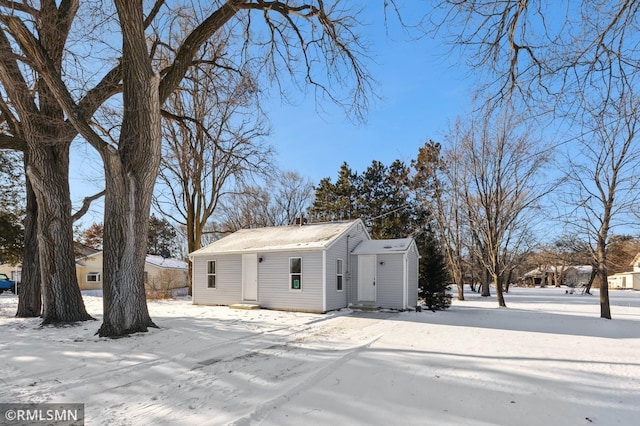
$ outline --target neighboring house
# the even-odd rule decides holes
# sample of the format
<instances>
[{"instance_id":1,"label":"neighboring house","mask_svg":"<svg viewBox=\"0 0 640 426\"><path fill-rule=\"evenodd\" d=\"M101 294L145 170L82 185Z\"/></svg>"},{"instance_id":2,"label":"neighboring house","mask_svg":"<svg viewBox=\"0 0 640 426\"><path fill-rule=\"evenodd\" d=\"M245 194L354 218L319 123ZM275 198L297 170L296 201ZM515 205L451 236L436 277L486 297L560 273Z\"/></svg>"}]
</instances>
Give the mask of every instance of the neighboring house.
<instances>
[{"instance_id":1,"label":"neighboring house","mask_svg":"<svg viewBox=\"0 0 640 426\"><path fill-rule=\"evenodd\" d=\"M523 277L526 285L541 286L549 286L554 285L557 276L562 284L563 278L563 274L566 269L566 266L549 266L547 267L539 267L525 273Z\"/></svg>"},{"instance_id":2,"label":"neighboring house","mask_svg":"<svg viewBox=\"0 0 640 426\"><path fill-rule=\"evenodd\" d=\"M640 290L640 254L638 254L629 265L633 267L633 270L629 272L623 272L611 275L607 277L608 283L610 288L631 289Z\"/></svg>"},{"instance_id":3,"label":"neighboring house","mask_svg":"<svg viewBox=\"0 0 640 426\"><path fill-rule=\"evenodd\" d=\"M593 270L593 266L589 265L574 265L566 268L565 274L565 278L566 284L570 286L577 287L588 284L591 278L591 275Z\"/></svg>"},{"instance_id":4,"label":"neighboring house","mask_svg":"<svg viewBox=\"0 0 640 426\"><path fill-rule=\"evenodd\" d=\"M22 264L10 265L12 264L0 264L0 272L8 275L13 281L20 282L21 280L21 274ZM74 242L74 252L76 258L87 256L94 253L99 251L90 247L89 247L77 242Z\"/></svg>"},{"instance_id":5,"label":"neighboring house","mask_svg":"<svg viewBox=\"0 0 640 426\"><path fill-rule=\"evenodd\" d=\"M544 268L540 267L525 273L523 277L526 285L532 285L549 286L556 285L556 279L559 285L567 285L573 287L588 283L590 279L592 269L592 265L558 265Z\"/></svg>"},{"instance_id":6,"label":"neighboring house","mask_svg":"<svg viewBox=\"0 0 640 426\"><path fill-rule=\"evenodd\" d=\"M188 263L175 259L152 255L147 255L145 261L145 266L144 270L145 278L145 284L148 292L153 291L166 291L175 289L188 287ZM102 289L103 274L103 252L99 252L76 259L76 268L80 290Z\"/></svg>"},{"instance_id":7,"label":"neighboring house","mask_svg":"<svg viewBox=\"0 0 640 426\"><path fill-rule=\"evenodd\" d=\"M240 230L190 254L193 267L193 303L208 305L256 304L266 308L310 312L326 312L357 304L387 308L406 309L415 307L417 302L418 262L419 255L414 239L372 241L362 221L358 220Z\"/></svg>"},{"instance_id":8,"label":"neighboring house","mask_svg":"<svg viewBox=\"0 0 640 426\"><path fill-rule=\"evenodd\" d=\"M21 264L14 265L6 263L7 264L0 264L0 273L6 274L12 281L19 282L21 281Z\"/></svg>"}]
</instances>

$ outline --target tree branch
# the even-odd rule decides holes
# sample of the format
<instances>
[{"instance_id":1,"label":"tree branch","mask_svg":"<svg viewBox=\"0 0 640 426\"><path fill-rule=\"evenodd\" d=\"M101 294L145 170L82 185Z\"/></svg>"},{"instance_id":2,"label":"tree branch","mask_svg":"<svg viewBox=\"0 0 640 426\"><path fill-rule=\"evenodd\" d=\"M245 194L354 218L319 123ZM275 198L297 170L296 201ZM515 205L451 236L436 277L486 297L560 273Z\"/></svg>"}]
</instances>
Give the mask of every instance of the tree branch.
<instances>
[{"instance_id":1,"label":"tree branch","mask_svg":"<svg viewBox=\"0 0 640 426\"><path fill-rule=\"evenodd\" d=\"M100 198L105 195L105 190L91 196L85 197L83 201L82 207L75 213L71 217L72 221L75 222L84 216L88 211L92 202Z\"/></svg>"}]
</instances>

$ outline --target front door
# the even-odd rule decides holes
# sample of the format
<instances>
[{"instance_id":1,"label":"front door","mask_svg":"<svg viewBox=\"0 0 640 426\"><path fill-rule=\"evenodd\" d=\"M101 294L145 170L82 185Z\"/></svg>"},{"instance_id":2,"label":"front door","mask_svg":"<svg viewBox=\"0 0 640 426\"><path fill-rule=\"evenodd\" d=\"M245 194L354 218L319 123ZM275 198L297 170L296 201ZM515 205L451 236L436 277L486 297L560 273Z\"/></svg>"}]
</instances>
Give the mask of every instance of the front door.
<instances>
[{"instance_id":1,"label":"front door","mask_svg":"<svg viewBox=\"0 0 640 426\"><path fill-rule=\"evenodd\" d=\"M368 302L376 301L376 255L358 255L358 301L370 301Z\"/></svg>"},{"instance_id":2,"label":"front door","mask_svg":"<svg viewBox=\"0 0 640 426\"><path fill-rule=\"evenodd\" d=\"M242 254L242 279L243 301L257 301L258 289L258 258L257 254Z\"/></svg>"}]
</instances>

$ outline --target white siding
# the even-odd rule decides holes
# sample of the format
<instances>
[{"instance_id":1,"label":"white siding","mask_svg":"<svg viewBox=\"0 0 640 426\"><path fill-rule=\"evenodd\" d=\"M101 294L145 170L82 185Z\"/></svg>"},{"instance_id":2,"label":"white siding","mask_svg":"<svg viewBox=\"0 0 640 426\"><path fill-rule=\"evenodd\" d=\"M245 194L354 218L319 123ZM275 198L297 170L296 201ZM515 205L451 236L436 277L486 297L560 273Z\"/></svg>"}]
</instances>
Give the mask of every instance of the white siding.
<instances>
[{"instance_id":1,"label":"white siding","mask_svg":"<svg viewBox=\"0 0 640 426\"><path fill-rule=\"evenodd\" d=\"M407 278L408 282L407 304L407 308L412 308L417 306L418 302L418 290L419 258L415 244L407 254L408 264L407 272L408 274Z\"/></svg>"},{"instance_id":2,"label":"white siding","mask_svg":"<svg viewBox=\"0 0 640 426\"><path fill-rule=\"evenodd\" d=\"M377 257L377 262L376 266L377 270L377 305L383 308L396 309L403 309L403 285L404 255L401 253L397 254L379 254Z\"/></svg>"},{"instance_id":3,"label":"white siding","mask_svg":"<svg viewBox=\"0 0 640 426\"><path fill-rule=\"evenodd\" d=\"M332 246L326 253L326 307L328 311L342 308L347 306L347 281L346 277L347 261L347 249L346 236ZM338 258L343 259L343 289L341 292L337 291L337 283L336 262Z\"/></svg>"},{"instance_id":4,"label":"white siding","mask_svg":"<svg viewBox=\"0 0 640 426\"><path fill-rule=\"evenodd\" d=\"M241 255L215 255L210 256L201 256L193 258L193 304L216 305L227 305L242 302L242 285L241 281L242 271L242 260ZM207 288L207 265L210 260L216 260L216 289Z\"/></svg>"},{"instance_id":5,"label":"white siding","mask_svg":"<svg viewBox=\"0 0 640 426\"><path fill-rule=\"evenodd\" d=\"M261 254L263 261L259 266L258 302L262 307L274 309L293 310L315 312L323 312L322 299L322 251L303 251L301 252L276 252ZM290 257L302 257L302 290L291 290L289 279L289 261Z\"/></svg>"}]
</instances>

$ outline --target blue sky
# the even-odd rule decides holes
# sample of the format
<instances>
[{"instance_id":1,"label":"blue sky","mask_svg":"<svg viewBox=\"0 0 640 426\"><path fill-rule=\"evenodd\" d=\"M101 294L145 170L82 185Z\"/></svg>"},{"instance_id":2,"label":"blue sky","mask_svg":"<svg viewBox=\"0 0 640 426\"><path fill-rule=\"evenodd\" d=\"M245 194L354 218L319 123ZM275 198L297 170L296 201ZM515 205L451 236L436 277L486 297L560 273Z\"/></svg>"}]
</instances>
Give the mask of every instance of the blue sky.
<instances>
[{"instance_id":1,"label":"blue sky","mask_svg":"<svg viewBox=\"0 0 640 426\"><path fill-rule=\"evenodd\" d=\"M316 183L325 177L336 178L341 164L346 161L353 171L363 172L375 159L387 165L397 159L409 162L417 156L418 150L428 139L440 141L449 124L469 109L472 86L464 67L457 64L459 58L450 55L442 40L425 37L413 41L391 16L388 31L384 24L383 1L364 3L367 7L361 19L364 24L361 32L370 44L371 59L368 69L377 83L374 87L379 98L372 101L365 123L356 123L348 118L343 110L325 103L323 113L318 112L311 90L307 97L302 93L291 92L294 104L283 104L278 93L271 93L266 105L272 133L264 141L275 148L277 163L282 170L294 170ZM71 172L72 202L78 207L83 197L102 190L102 163L93 149L81 143L76 143L73 148ZM427 3L414 2L404 10L405 18L412 19L422 15L427 9ZM92 209L91 218L82 221L85 228L94 220L101 220L102 205L98 202Z\"/></svg>"},{"instance_id":2,"label":"blue sky","mask_svg":"<svg viewBox=\"0 0 640 426\"><path fill-rule=\"evenodd\" d=\"M277 149L279 163L282 169L295 170L317 182L324 177L336 178L341 164L346 161L354 171L363 172L374 159L388 165L397 159L408 162L417 156L418 150L428 139L439 141L450 123L469 109L472 87L465 70L447 55L448 49L441 41L425 37L419 40L410 40L396 25L389 35L385 35L382 11L372 9L364 33L372 43L371 52L375 60L369 70L378 83L375 87L381 99L373 101L365 123L355 123L347 118L342 110L328 106L328 113L317 113L312 96L293 105L284 105L276 98L270 103L269 116L273 132L267 140ZM425 10L424 5L411 10L416 13Z\"/></svg>"}]
</instances>

